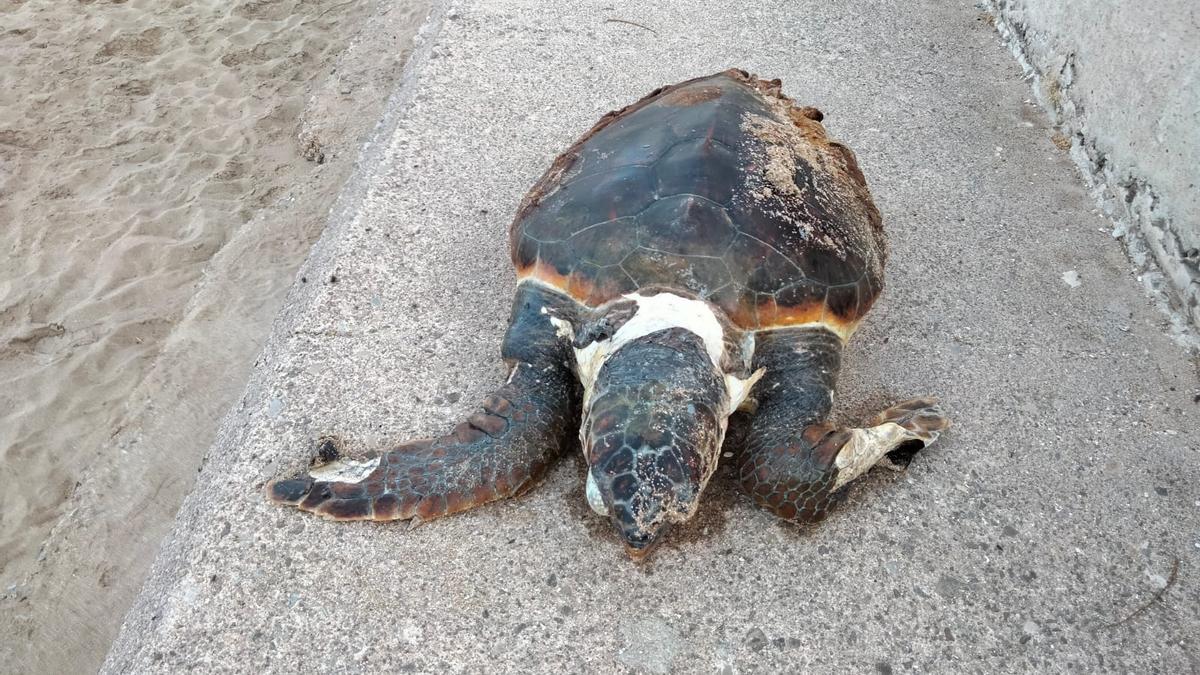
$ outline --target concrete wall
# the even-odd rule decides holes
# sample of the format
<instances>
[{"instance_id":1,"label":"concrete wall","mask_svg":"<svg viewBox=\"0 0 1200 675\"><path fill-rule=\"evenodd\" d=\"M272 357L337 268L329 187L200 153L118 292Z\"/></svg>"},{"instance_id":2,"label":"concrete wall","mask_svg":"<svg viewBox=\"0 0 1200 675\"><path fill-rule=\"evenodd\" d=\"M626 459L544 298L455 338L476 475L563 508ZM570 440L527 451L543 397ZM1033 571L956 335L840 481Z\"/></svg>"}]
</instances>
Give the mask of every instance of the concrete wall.
<instances>
[{"instance_id":1,"label":"concrete wall","mask_svg":"<svg viewBox=\"0 0 1200 675\"><path fill-rule=\"evenodd\" d=\"M990 8L1000 30L1032 76L1039 101L1051 112L1060 130L1054 141L1072 154L1105 208L1119 223L1114 235L1123 238L1147 281L1168 293L1172 306L1200 327L1200 126L1200 5L1192 0L990 0Z\"/></svg>"}]
</instances>

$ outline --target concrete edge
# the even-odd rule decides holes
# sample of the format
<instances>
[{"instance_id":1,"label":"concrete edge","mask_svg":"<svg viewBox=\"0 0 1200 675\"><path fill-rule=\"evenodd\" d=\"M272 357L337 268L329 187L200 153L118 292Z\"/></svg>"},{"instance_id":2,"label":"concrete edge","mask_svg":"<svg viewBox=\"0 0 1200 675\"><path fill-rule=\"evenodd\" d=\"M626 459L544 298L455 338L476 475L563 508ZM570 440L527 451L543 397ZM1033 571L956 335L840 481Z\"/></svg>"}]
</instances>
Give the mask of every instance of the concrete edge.
<instances>
[{"instance_id":1,"label":"concrete edge","mask_svg":"<svg viewBox=\"0 0 1200 675\"><path fill-rule=\"evenodd\" d=\"M374 167L380 162L387 144L416 93L417 74L430 57L435 43L452 0L433 0L430 5L430 12L413 40L414 48L411 56L405 64L395 90L384 106L384 112L372 131L369 139L364 142L345 185L329 211L326 227L303 267L308 267L318 250L323 251L327 241L331 240L338 227L352 219L370 188Z\"/></svg>"},{"instance_id":2,"label":"concrete edge","mask_svg":"<svg viewBox=\"0 0 1200 675\"><path fill-rule=\"evenodd\" d=\"M1028 39L1030 28L995 0L983 0L983 5L1001 38L1020 65L1031 85L1036 101L1050 116L1059 131L1054 143L1067 148L1091 195L1101 209L1114 223L1112 235L1120 241L1137 270L1143 286L1170 320L1172 337L1183 346L1200 349L1200 264L1190 259L1169 205L1137 166L1122 166L1097 145L1095 137L1087 129L1071 90L1074 68L1074 55L1051 54L1049 59L1040 59L1032 50Z\"/></svg>"},{"instance_id":3,"label":"concrete edge","mask_svg":"<svg viewBox=\"0 0 1200 675\"><path fill-rule=\"evenodd\" d=\"M343 227L353 222L360 207L372 187L375 167L383 160L388 142L415 96L419 73L430 58L453 0L433 0L427 17L413 40L414 48L404 67L395 90L385 104L382 116L362 145L349 176L327 214L325 227L305 261L296 272L289 293L273 323L262 351L255 362L256 366L283 344L291 331L292 315L290 309L298 304L307 287L300 279L309 276L317 278L329 268L332 262L331 249ZM155 620L154 579L168 573L174 566L174 562L164 558L164 549L179 533L180 523L178 513L170 533L159 543L159 552L134 602L128 611L99 671L103 673L127 672L129 663L121 663L121 655L131 653L138 638L137 623ZM202 461L199 477L178 512L186 512L202 497L209 468L208 456L222 448L235 447L245 413L245 399L269 373L257 372L252 374L237 401L220 421L216 438Z\"/></svg>"}]
</instances>

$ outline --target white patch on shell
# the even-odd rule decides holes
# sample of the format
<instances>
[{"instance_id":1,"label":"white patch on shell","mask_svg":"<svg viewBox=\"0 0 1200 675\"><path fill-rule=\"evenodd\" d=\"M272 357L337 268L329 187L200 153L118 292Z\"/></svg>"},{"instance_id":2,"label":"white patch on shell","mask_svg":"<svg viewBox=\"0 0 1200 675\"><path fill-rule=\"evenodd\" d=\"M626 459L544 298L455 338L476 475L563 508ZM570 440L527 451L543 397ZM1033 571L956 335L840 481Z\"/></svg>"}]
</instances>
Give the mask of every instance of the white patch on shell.
<instances>
[{"instance_id":1,"label":"white patch on shell","mask_svg":"<svg viewBox=\"0 0 1200 675\"><path fill-rule=\"evenodd\" d=\"M378 466L380 461L379 456L371 459L362 461L344 458L335 460L330 462L310 469L308 473L314 479L325 482L358 483L367 478Z\"/></svg>"},{"instance_id":2,"label":"white patch on shell","mask_svg":"<svg viewBox=\"0 0 1200 675\"><path fill-rule=\"evenodd\" d=\"M687 298L670 293L659 293L648 297L635 293L624 295L623 299L635 301L638 306L634 316L624 323L610 339L593 343L582 349L577 349L576 353L580 366L581 378L586 374L592 381L609 355L634 340L659 331L677 327L686 329L700 337L714 365L720 368L725 349L723 328L709 304L703 301Z\"/></svg>"},{"instance_id":3,"label":"white patch on shell","mask_svg":"<svg viewBox=\"0 0 1200 675\"><path fill-rule=\"evenodd\" d=\"M624 323L610 339L593 342L582 349L575 349L579 377L585 389L584 408L588 405L595 380L601 368L611 355L630 342L659 331L671 328L682 328L700 337L715 368L720 372L725 355L725 332L710 303L669 293L660 293L648 296L634 293L625 295L623 299L635 301L638 306L634 316ZM748 395L753 385L761 376L761 372L744 379L728 374L724 375L731 404L730 411L737 409ZM559 329L559 334L573 338L574 331L567 322L551 316L550 321ZM744 356L748 360L752 357L753 341L752 336L746 344L751 348Z\"/></svg>"}]
</instances>

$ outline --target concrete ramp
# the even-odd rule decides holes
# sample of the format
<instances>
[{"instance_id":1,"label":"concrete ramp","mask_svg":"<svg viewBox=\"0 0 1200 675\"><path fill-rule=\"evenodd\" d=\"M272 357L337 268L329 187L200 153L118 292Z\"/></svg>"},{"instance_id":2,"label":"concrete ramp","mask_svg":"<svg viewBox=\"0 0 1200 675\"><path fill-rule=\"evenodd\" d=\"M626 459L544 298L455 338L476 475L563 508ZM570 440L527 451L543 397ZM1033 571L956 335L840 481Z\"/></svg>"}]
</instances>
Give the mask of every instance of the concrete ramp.
<instances>
[{"instance_id":1,"label":"concrete ramp","mask_svg":"<svg viewBox=\"0 0 1200 675\"><path fill-rule=\"evenodd\" d=\"M766 0L752 3L463 1L438 8L379 136L297 282L240 404L226 417L219 439L105 665L104 672L506 672L864 672L1187 671L1200 668L1200 592L1195 582L1200 552L1200 430L1196 362L1164 333L1165 320L1142 292L1065 154L1052 143L1046 120L989 22L971 3ZM567 458L529 495L408 531L403 524L330 523L265 502L263 481L304 465L319 434L339 432L355 451L442 432L468 414L505 375L497 354L515 281L507 257L507 225L523 194L557 153L602 115L667 83L735 66L784 82L785 93L824 111L829 132L855 149L885 218L892 244L887 291L851 344L840 389L839 416L852 424L901 397L938 394L957 426L901 475L877 471L857 486L842 510L818 527L796 529L755 508L723 472L715 478L699 516L641 567L627 560L614 533L585 506L581 458Z\"/></svg>"}]
</instances>

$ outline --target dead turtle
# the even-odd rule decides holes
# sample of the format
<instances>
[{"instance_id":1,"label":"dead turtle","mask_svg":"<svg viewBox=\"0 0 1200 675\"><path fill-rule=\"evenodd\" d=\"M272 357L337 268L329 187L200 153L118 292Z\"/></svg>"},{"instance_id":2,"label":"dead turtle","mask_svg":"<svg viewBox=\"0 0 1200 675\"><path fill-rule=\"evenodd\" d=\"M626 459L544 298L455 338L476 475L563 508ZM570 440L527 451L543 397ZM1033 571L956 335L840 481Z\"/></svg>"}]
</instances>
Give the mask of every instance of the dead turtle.
<instances>
[{"instance_id":1,"label":"dead turtle","mask_svg":"<svg viewBox=\"0 0 1200 675\"><path fill-rule=\"evenodd\" d=\"M270 499L336 520L429 520L519 494L535 483L578 433L587 465L586 498L593 510L611 519L633 558L643 557L672 524L688 521L718 463L730 418L739 409L748 413L743 442L731 448L741 486L760 505L790 522L819 521L844 492L845 485L879 462L902 468L950 424L933 399L913 399L884 410L864 428L839 428L828 422L843 346L882 290L886 245L880 217L852 151L827 137L818 109L798 106L781 92L781 80L764 81L738 69L658 89L635 104L608 114L556 160L526 196L510 229L510 250L519 281L501 354L512 368L506 381L475 413L446 436L406 443L369 459L349 459L326 441L314 466L297 478L272 481L267 489Z\"/></svg>"}]
</instances>

